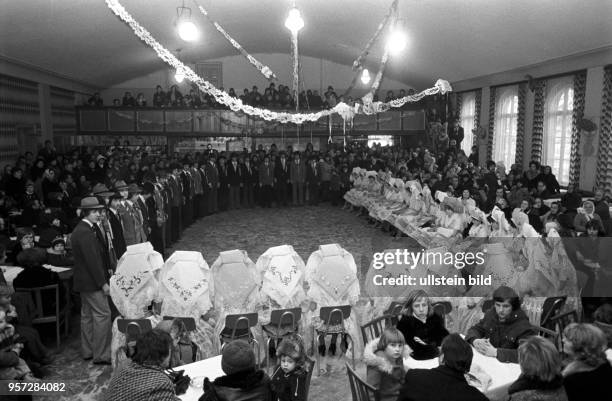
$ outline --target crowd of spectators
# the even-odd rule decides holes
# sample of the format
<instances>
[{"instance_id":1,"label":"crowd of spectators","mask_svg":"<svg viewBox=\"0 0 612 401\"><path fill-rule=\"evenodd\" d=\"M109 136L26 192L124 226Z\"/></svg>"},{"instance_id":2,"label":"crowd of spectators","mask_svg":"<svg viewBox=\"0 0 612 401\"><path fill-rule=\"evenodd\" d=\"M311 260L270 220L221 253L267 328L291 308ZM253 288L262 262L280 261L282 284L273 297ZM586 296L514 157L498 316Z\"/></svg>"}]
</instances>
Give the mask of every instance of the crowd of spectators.
<instances>
[{"instance_id":1,"label":"crowd of spectators","mask_svg":"<svg viewBox=\"0 0 612 401\"><path fill-rule=\"evenodd\" d=\"M167 91L163 90L162 86L158 85L150 102L148 102L143 93L138 93L135 98L131 91L126 91L122 99L117 98L113 99L112 107L144 107L167 108L194 108L199 109L224 108L225 106L217 102L213 96L202 92L193 84L187 93L181 93L177 85L172 85ZM244 104L271 109L296 110L296 103L291 88L285 85L279 84L278 88L273 81L262 93L257 86L253 86L250 90L246 87L241 94L236 93L234 87L227 90L230 96L241 99ZM339 95L332 86L328 86L327 90L321 95L318 90L301 90L298 95L298 105L300 110L318 110L332 108L342 101L351 105L362 101L349 96ZM387 91L384 97L379 97L386 102L415 93L413 89L406 90L402 89L396 93L391 90ZM88 100L86 105L94 107L104 107L104 102L99 92L95 92ZM380 100L377 92L374 96L374 101Z\"/></svg>"}]
</instances>

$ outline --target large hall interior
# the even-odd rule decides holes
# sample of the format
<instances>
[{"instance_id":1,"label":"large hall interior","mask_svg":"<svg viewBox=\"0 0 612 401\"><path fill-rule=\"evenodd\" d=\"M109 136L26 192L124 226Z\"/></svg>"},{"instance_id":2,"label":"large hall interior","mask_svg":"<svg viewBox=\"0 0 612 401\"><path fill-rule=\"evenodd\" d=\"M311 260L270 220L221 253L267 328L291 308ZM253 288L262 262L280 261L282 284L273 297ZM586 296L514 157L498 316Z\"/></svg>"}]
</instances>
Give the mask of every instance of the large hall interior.
<instances>
[{"instance_id":1,"label":"large hall interior","mask_svg":"<svg viewBox=\"0 0 612 401\"><path fill-rule=\"evenodd\" d=\"M609 0L230 0L0 0L0 400L167 400L236 401L603 400L612 372L612 4Z\"/></svg>"}]
</instances>

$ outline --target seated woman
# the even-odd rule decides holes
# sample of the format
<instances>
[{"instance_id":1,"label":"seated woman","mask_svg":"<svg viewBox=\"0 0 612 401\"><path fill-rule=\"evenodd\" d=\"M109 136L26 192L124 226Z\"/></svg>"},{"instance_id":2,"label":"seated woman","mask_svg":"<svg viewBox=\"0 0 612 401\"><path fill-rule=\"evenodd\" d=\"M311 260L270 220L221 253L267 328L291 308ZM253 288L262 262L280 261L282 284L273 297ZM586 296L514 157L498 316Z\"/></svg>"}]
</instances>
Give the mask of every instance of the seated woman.
<instances>
[{"instance_id":1,"label":"seated woman","mask_svg":"<svg viewBox=\"0 0 612 401\"><path fill-rule=\"evenodd\" d=\"M363 185L363 181L362 170L365 174L365 171L358 167L354 167L352 171L349 179L352 184L352 188L344 194L344 198L347 203L347 205L351 210L355 207L361 207L361 196L360 191Z\"/></svg>"},{"instance_id":2,"label":"seated woman","mask_svg":"<svg viewBox=\"0 0 612 401\"><path fill-rule=\"evenodd\" d=\"M326 322L320 321L320 307L347 305L355 306L360 297L360 288L357 276L357 268L353 256L337 244L320 245L319 250L312 253L307 262L305 273L305 279L308 288L307 299L311 305L310 310L307 314L309 324L313 326L319 335L318 341L319 353L325 357L326 346L323 331L332 332L329 348L330 355L335 355L338 333L343 329L352 337L354 349L361 346L358 320L356 311L352 309L350 317L336 327L327 327ZM356 356L361 355L361 349L352 350ZM346 339L342 338L341 346L347 346ZM306 330L307 335L311 330ZM308 337L305 342L309 343Z\"/></svg>"},{"instance_id":3,"label":"seated woman","mask_svg":"<svg viewBox=\"0 0 612 401\"><path fill-rule=\"evenodd\" d=\"M554 344L547 339L538 336L534 336L525 340L518 348L518 359L521 370L521 374L517 380L511 384L508 390L509 400L515 401L524 400L557 401L567 401L568 399L563 384L563 379L561 373L561 357Z\"/></svg>"},{"instance_id":4,"label":"seated woman","mask_svg":"<svg viewBox=\"0 0 612 401\"><path fill-rule=\"evenodd\" d=\"M364 193L363 206L368 212L373 209L384 199L382 195L382 182L378 178L378 174L374 171L369 171L365 173L368 180L365 189Z\"/></svg>"},{"instance_id":5,"label":"seated woman","mask_svg":"<svg viewBox=\"0 0 612 401\"><path fill-rule=\"evenodd\" d=\"M385 199L371 216L380 222L388 221L393 212L400 210L403 206L403 197L401 191L404 186L404 182L400 179L391 178L389 184L385 189Z\"/></svg>"},{"instance_id":6,"label":"seated woman","mask_svg":"<svg viewBox=\"0 0 612 401\"><path fill-rule=\"evenodd\" d=\"M598 328L591 324L582 324L572 323L566 327L563 334L564 351L569 355L571 362L563 369L564 385L569 401L586 400L603 400L608 399L609 382L612 375L612 367L606 358L605 350L607 346L607 341L604 333Z\"/></svg>"},{"instance_id":7,"label":"seated woman","mask_svg":"<svg viewBox=\"0 0 612 401\"><path fill-rule=\"evenodd\" d=\"M169 365L172 340L169 334L157 329L153 330L143 334L137 341L136 353L126 365L115 373L111 379L106 396L106 400L151 400L155 399L162 400L176 400L176 396L174 383L164 371Z\"/></svg>"},{"instance_id":8,"label":"seated woman","mask_svg":"<svg viewBox=\"0 0 612 401\"><path fill-rule=\"evenodd\" d=\"M501 286L493 292L494 307L488 310L480 322L468 330L466 341L473 345L478 352L489 357L495 357L502 362L518 362L517 348L521 340L537 334L520 306L520 301L516 292L509 287Z\"/></svg>"},{"instance_id":9,"label":"seated woman","mask_svg":"<svg viewBox=\"0 0 612 401\"><path fill-rule=\"evenodd\" d=\"M214 283L211 276L209 266L203 258L201 252L191 251L175 251L165 262L159 275L159 298L162 302L161 309L161 316L184 317L192 317L195 321L196 329L189 333L189 339L198 346L196 360L205 359L216 355L219 348L218 339L214 335L214 322L209 319L212 306L211 300L214 296Z\"/></svg>"},{"instance_id":10,"label":"seated woman","mask_svg":"<svg viewBox=\"0 0 612 401\"><path fill-rule=\"evenodd\" d=\"M159 287L158 276L164 262L162 256L154 250L150 242L129 245L118 262L116 270L109 280L110 296L120 315L118 318L129 319L141 319L146 318L150 320L154 328L161 319L160 315L156 317L154 308L151 308L152 304L159 299L158 295ZM112 325L111 358L114 366L123 361L125 356L118 352L126 343L126 336L118 330L116 318Z\"/></svg>"},{"instance_id":11,"label":"seated woman","mask_svg":"<svg viewBox=\"0 0 612 401\"><path fill-rule=\"evenodd\" d=\"M306 298L304 287L305 265L302 259L289 244L269 248L259 257L256 263L257 271L262 272L263 280L259 295L263 307L258 318L262 329L277 336L281 336L293 330L291 327L281 327L281 333L277 332L278 327L270 325L271 314L272 310L295 308L300 307L304 313L303 304ZM258 335L263 345L263 333ZM301 324L299 329L303 330L305 325Z\"/></svg>"},{"instance_id":12,"label":"seated woman","mask_svg":"<svg viewBox=\"0 0 612 401\"><path fill-rule=\"evenodd\" d=\"M213 301L216 315L215 338L231 336L232 330L225 327L226 316L233 314L251 313L257 311L262 307L258 290L261 284L261 273L256 268L255 264L248 256L247 252L242 250L231 250L229 251L221 252L211 267L215 291ZM247 331L243 329L236 329L236 336L241 338L247 336ZM235 277L241 277L238 282Z\"/></svg>"},{"instance_id":13,"label":"seated woman","mask_svg":"<svg viewBox=\"0 0 612 401\"><path fill-rule=\"evenodd\" d=\"M586 233L586 223L592 220L597 221L602 229L602 231L604 226L601 218L595 211L595 207L593 201L584 201L582 207L577 209L577 213L574 219L573 226L574 224L574 230L578 233Z\"/></svg>"},{"instance_id":14,"label":"seated woman","mask_svg":"<svg viewBox=\"0 0 612 401\"><path fill-rule=\"evenodd\" d=\"M53 266L74 266L74 258L66 252L65 248L66 244L63 236L59 236L52 240L51 245L47 250L47 258L46 263Z\"/></svg>"},{"instance_id":15,"label":"seated woman","mask_svg":"<svg viewBox=\"0 0 612 401\"><path fill-rule=\"evenodd\" d=\"M396 401L400 388L404 381L406 370L404 366L403 359L409 356L410 349L406 344L403 334L397 328L389 327L384 330L379 338L374 339L367 344L364 350L364 360L367 370L367 383L380 390L380 401Z\"/></svg>"},{"instance_id":16,"label":"seated woman","mask_svg":"<svg viewBox=\"0 0 612 401\"><path fill-rule=\"evenodd\" d=\"M422 246L427 249L438 246L445 246L450 247L458 240L462 238L461 234L463 230L463 206L460 199L446 196L442 202L441 209L443 212L429 228L415 230L409 235L414 239Z\"/></svg>"},{"instance_id":17,"label":"seated woman","mask_svg":"<svg viewBox=\"0 0 612 401\"><path fill-rule=\"evenodd\" d=\"M404 307L402 319L398 322L397 327L403 335L408 345L412 350L412 357L417 360L431 359L436 357L440 354L438 348L441 344L443 339L449 334L444 325L444 321L439 315L434 312L430 299L426 292L422 290L416 290L409 295Z\"/></svg>"},{"instance_id":18,"label":"seated woman","mask_svg":"<svg viewBox=\"0 0 612 401\"><path fill-rule=\"evenodd\" d=\"M411 232L422 225L422 219L426 218L425 214L426 212L424 199L422 196L422 189L420 184L416 181L412 180L405 183L401 192L403 200L403 207L392 212L388 219L391 224L396 227L398 231L398 236L402 232L408 235Z\"/></svg>"}]
</instances>

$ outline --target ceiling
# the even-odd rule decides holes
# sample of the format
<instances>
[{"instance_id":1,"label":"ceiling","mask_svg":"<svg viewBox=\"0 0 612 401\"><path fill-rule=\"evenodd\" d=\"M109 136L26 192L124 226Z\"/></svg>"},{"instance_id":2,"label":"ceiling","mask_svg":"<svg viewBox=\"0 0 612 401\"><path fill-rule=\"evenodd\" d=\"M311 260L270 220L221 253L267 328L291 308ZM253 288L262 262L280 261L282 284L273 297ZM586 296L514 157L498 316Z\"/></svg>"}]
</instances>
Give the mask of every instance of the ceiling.
<instances>
[{"instance_id":1,"label":"ceiling","mask_svg":"<svg viewBox=\"0 0 612 401\"><path fill-rule=\"evenodd\" d=\"M439 77L455 82L479 76L512 69L612 45L612 0L400 0L399 8L410 42L408 49L388 63L388 76L420 89L430 86ZM94 86L103 88L162 69L166 65L108 9L104 0L0 0L0 56L32 65ZM300 54L351 65L377 28L392 0L296 0L305 21L299 40ZM290 53L289 31L283 26L291 3L287 0L197 0L249 53ZM202 30L202 38L196 45L183 43L175 33L176 8L181 0L121 0L122 5L168 49L183 48L181 55L188 63L238 54L235 50L198 11L193 0L185 0ZM374 71L382 52L382 44L376 44L366 63Z\"/></svg>"}]
</instances>

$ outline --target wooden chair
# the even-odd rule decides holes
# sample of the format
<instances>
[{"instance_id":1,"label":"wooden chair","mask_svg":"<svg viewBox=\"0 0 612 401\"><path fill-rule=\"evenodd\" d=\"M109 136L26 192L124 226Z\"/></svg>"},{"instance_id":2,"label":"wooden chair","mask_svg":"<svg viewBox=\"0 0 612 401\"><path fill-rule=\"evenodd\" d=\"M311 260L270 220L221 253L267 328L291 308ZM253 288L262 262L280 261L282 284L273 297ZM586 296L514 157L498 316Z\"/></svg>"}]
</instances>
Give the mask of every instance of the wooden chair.
<instances>
[{"instance_id":1,"label":"wooden chair","mask_svg":"<svg viewBox=\"0 0 612 401\"><path fill-rule=\"evenodd\" d=\"M346 363L346 367L350 385L352 397L352 401L380 401L381 397L378 389L370 385L362 379L348 363Z\"/></svg>"},{"instance_id":2,"label":"wooden chair","mask_svg":"<svg viewBox=\"0 0 612 401\"><path fill-rule=\"evenodd\" d=\"M376 338L380 337L380 336L386 327L393 326L392 321L392 315L382 315L384 316L375 319L361 326L361 330L364 347L369 342Z\"/></svg>"},{"instance_id":3,"label":"wooden chair","mask_svg":"<svg viewBox=\"0 0 612 401\"><path fill-rule=\"evenodd\" d=\"M388 315L391 316L391 324L396 326L398 322L403 308L404 307L403 303L394 301L390 305L388 309L384 313L384 315Z\"/></svg>"},{"instance_id":4,"label":"wooden chair","mask_svg":"<svg viewBox=\"0 0 612 401\"><path fill-rule=\"evenodd\" d=\"M558 350L559 348L559 333L558 333L553 330L548 329L540 326L533 326L533 328L537 331L539 336L549 339L556 346Z\"/></svg>"},{"instance_id":5,"label":"wooden chair","mask_svg":"<svg viewBox=\"0 0 612 401\"><path fill-rule=\"evenodd\" d=\"M241 339L246 341L253 346L257 361L257 366L260 366L260 347L259 343L252 334L251 329L258 324L258 312L241 314L226 315L225 326L220 336L222 347L227 343L236 340ZM237 330L246 330L246 334L241 334L241 332L237 332ZM231 334L229 336L226 332L227 330L231 330Z\"/></svg>"},{"instance_id":6,"label":"wooden chair","mask_svg":"<svg viewBox=\"0 0 612 401\"><path fill-rule=\"evenodd\" d=\"M355 367L355 351L354 340L346 330L344 326L344 320L350 317L351 311L351 305L344 305L340 306L320 307L320 319L324 324L322 329L318 330L318 335L313 335L313 347L316 357L316 365L319 370L320 368L320 356L318 352L316 352L317 348L316 343L321 335L324 337L330 334L339 334L342 336L346 336L351 342L353 348L352 357L352 366ZM333 326L338 326L341 325L341 329L338 331L332 331L329 329Z\"/></svg>"},{"instance_id":7,"label":"wooden chair","mask_svg":"<svg viewBox=\"0 0 612 401\"><path fill-rule=\"evenodd\" d=\"M269 371L270 365L270 356L269 352L270 346L270 342L274 340L281 340L285 335L298 332L299 324L301 317L301 308L297 308L274 310L272 311L269 325L265 325L276 329L275 332L263 326L263 331L267 336L268 338L266 342L266 367ZM287 332L284 335L280 335L283 331Z\"/></svg>"},{"instance_id":8,"label":"wooden chair","mask_svg":"<svg viewBox=\"0 0 612 401\"><path fill-rule=\"evenodd\" d=\"M569 324L574 323L578 323L579 321L577 312L574 310L559 314L550 318L549 321L549 327L553 327L559 336L559 344L560 342L559 350L563 353L563 333L565 329Z\"/></svg>"},{"instance_id":9,"label":"wooden chair","mask_svg":"<svg viewBox=\"0 0 612 401\"><path fill-rule=\"evenodd\" d=\"M552 329L548 326L550 318L559 314L562 308L565 304L568 296L561 296L559 297L550 297L546 298L543 304L543 312L541 316L540 323L541 327Z\"/></svg>"},{"instance_id":10,"label":"wooden chair","mask_svg":"<svg viewBox=\"0 0 612 401\"><path fill-rule=\"evenodd\" d=\"M70 314L70 304L68 301L60 310L60 299L59 284L48 285L48 286L29 288L15 288L15 292L18 293L28 294L34 302L35 311L30 322L34 325L38 324L55 323L56 329L56 345L58 349L60 345L60 328L63 323L65 330L64 336L67 336L69 332ZM44 315L42 293L53 293L55 297L55 310L53 315Z\"/></svg>"},{"instance_id":11,"label":"wooden chair","mask_svg":"<svg viewBox=\"0 0 612 401\"><path fill-rule=\"evenodd\" d=\"M452 310L453 309L451 303L448 301L442 301L440 302L436 302L432 304L432 309L433 307L434 312L444 319Z\"/></svg>"},{"instance_id":12,"label":"wooden chair","mask_svg":"<svg viewBox=\"0 0 612 401\"><path fill-rule=\"evenodd\" d=\"M135 351L136 342L140 335L152 330L152 322L148 319L123 319L119 318L117 321L117 327L118 331L126 336L125 343L117 349L114 362L113 369L117 368L120 361L126 357L130 359Z\"/></svg>"}]
</instances>

